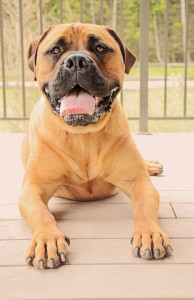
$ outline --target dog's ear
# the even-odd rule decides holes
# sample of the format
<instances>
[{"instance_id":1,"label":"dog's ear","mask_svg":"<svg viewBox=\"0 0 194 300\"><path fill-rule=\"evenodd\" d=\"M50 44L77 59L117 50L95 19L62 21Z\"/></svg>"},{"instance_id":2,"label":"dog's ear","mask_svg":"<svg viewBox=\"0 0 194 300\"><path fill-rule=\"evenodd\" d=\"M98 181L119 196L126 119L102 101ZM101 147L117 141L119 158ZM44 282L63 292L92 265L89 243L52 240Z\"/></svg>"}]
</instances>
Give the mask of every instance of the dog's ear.
<instances>
[{"instance_id":1,"label":"dog's ear","mask_svg":"<svg viewBox=\"0 0 194 300\"><path fill-rule=\"evenodd\" d=\"M48 28L48 29L44 31L42 35L35 39L31 42L28 48L27 54L28 64L29 69L33 72L34 72L34 79L36 80L35 70L36 64L36 59L37 55L38 47L40 43L46 36L51 29L51 27Z\"/></svg>"},{"instance_id":2,"label":"dog's ear","mask_svg":"<svg viewBox=\"0 0 194 300\"><path fill-rule=\"evenodd\" d=\"M29 46L27 52L28 66L31 71L34 72L35 68L35 56L39 42L41 38L41 36L37 38L32 41Z\"/></svg>"},{"instance_id":3,"label":"dog's ear","mask_svg":"<svg viewBox=\"0 0 194 300\"><path fill-rule=\"evenodd\" d=\"M130 71L132 67L135 63L136 61L136 57L133 53L133 52L129 50L126 46L124 46L125 50L125 72L127 75Z\"/></svg>"},{"instance_id":4,"label":"dog's ear","mask_svg":"<svg viewBox=\"0 0 194 300\"><path fill-rule=\"evenodd\" d=\"M105 26L110 35L113 37L118 44L120 48L123 58L125 66L125 73L129 73L136 60L136 56L123 44L120 38L114 30L106 26Z\"/></svg>"}]
</instances>

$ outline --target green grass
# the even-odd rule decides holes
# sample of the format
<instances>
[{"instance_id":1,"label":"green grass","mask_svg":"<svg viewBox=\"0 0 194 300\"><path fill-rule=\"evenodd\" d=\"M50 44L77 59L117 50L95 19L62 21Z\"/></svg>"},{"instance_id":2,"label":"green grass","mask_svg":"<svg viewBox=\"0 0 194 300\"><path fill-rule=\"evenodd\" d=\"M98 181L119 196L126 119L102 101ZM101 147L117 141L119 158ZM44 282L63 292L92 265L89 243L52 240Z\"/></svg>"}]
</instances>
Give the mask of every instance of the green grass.
<instances>
[{"instance_id":1,"label":"green grass","mask_svg":"<svg viewBox=\"0 0 194 300\"><path fill-rule=\"evenodd\" d=\"M151 79L150 77L164 77L164 67L160 65L149 65L149 77ZM167 69L167 75L168 77L175 76L184 76L184 67L180 66L173 66L169 65ZM139 78L140 73L139 75L140 70L138 65L135 65L132 69L129 75L129 78ZM194 66L188 66L187 72L187 76L190 77L194 77Z\"/></svg>"},{"instance_id":2,"label":"green grass","mask_svg":"<svg viewBox=\"0 0 194 300\"><path fill-rule=\"evenodd\" d=\"M149 121L149 132L189 132L194 131L194 119L192 120L155 120ZM178 86L168 88L167 97L167 116L174 117L178 117L183 116L183 107L184 87L180 81ZM7 116L12 117L21 116L23 115L22 106L22 92L20 88L6 88L7 110ZM164 88L149 89L149 98L148 113L149 117L162 117L164 110ZM124 100L124 109L128 117L139 117L140 104L139 101L139 90L125 90L123 94ZM15 120L11 121L5 120L0 120L0 132L24 132L28 126L28 121L24 120ZM29 115L34 105L40 97L40 92L34 88L26 88L26 109L27 115ZM187 87L187 115L193 117L194 117L194 87ZM139 131L139 121L130 120L129 123L132 131ZM0 116L3 116L3 102L0 100ZM2 89L0 89L0 99L2 99Z\"/></svg>"}]
</instances>

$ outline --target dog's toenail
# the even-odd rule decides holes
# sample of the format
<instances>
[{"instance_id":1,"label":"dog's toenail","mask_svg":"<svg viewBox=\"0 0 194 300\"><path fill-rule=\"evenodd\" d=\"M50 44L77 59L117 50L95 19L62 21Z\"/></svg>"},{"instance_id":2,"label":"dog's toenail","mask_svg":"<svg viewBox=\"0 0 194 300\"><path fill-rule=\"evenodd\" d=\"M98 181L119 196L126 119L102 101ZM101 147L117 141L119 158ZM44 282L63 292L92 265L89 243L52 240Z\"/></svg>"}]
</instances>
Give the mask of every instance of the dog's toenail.
<instances>
[{"instance_id":1,"label":"dog's toenail","mask_svg":"<svg viewBox=\"0 0 194 300\"><path fill-rule=\"evenodd\" d=\"M64 253L60 253L60 258L62 263L64 263L66 260L65 254Z\"/></svg>"},{"instance_id":2,"label":"dog's toenail","mask_svg":"<svg viewBox=\"0 0 194 300\"><path fill-rule=\"evenodd\" d=\"M140 248L138 247L137 246L134 250L134 254L137 258L138 257L140 256L139 251L140 253Z\"/></svg>"},{"instance_id":3,"label":"dog's toenail","mask_svg":"<svg viewBox=\"0 0 194 300\"><path fill-rule=\"evenodd\" d=\"M159 249L155 249L154 252L154 256L156 259L160 258L160 250Z\"/></svg>"},{"instance_id":4,"label":"dog's toenail","mask_svg":"<svg viewBox=\"0 0 194 300\"><path fill-rule=\"evenodd\" d=\"M48 266L50 268L54 268L55 266L54 258L53 260L52 257L49 261Z\"/></svg>"},{"instance_id":5,"label":"dog's toenail","mask_svg":"<svg viewBox=\"0 0 194 300\"><path fill-rule=\"evenodd\" d=\"M65 241L66 241L69 247L70 244L70 239L66 236L64 236Z\"/></svg>"},{"instance_id":6,"label":"dog's toenail","mask_svg":"<svg viewBox=\"0 0 194 300\"><path fill-rule=\"evenodd\" d=\"M45 268L44 263L41 259L39 262L38 268L41 270L43 270Z\"/></svg>"},{"instance_id":7,"label":"dog's toenail","mask_svg":"<svg viewBox=\"0 0 194 300\"><path fill-rule=\"evenodd\" d=\"M167 255L171 255L173 252L173 248L170 246L169 245L166 249L167 253Z\"/></svg>"},{"instance_id":8,"label":"dog's toenail","mask_svg":"<svg viewBox=\"0 0 194 300\"><path fill-rule=\"evenodd\" d=\"M26 264L28 265L32 265L32 259L33 261L32 257L28 257L26 260Z\"/></svg>"},{"instance_id":9,"label":"dog's toenail","mask_svg":"<svg viewBox=\"0 0 194 300\"><path fill-rule=\"evenodd\" d=\"M145 254L146 258L151 259L152 257L151 251L148 249L146 249Z\"/></svg>"}]
</instances>

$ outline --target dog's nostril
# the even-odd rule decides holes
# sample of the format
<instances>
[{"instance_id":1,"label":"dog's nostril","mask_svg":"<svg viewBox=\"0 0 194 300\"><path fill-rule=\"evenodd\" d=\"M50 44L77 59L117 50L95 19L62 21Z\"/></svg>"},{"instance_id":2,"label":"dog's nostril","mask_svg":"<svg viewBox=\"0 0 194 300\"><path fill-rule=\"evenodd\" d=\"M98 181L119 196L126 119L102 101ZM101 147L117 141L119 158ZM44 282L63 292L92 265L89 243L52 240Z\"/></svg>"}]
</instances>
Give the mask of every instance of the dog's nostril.
<instances>
[{"instance_id":1,"label":"dog's nostril","mask_svg":"<svg viewBox=\"0 0 194 300\"><path fill-rule=\"evenodd\" d=\"M89 58L85 57L86 56L75 54L77 55L72 55L66 59L63 63L64 67L70 70L74 71L75 68L80 71L83 71L89 67L90 63L90 62Z\"/></svg>"},{"instance_id":2,"label":"dog's nostril","mask_svg":"<svg viewBox=\"0 0 194 300\"><path fill-rule=\"evenodd\" d=\"M86 59L84 58L80 58L78 62L78 67L81 69L86 68L88 65L88 63Z\"/></svg>"},{"instance_id":3,"label":"dog's nostril","mask_svg":"<svg viewBox=\"0 0 194 300\"><path fill-rule=\"evenodd\" d=\"M66 62L65 65L66 67L70 69L71 68L75 65L74 64L73 60L69 58Z\"/></svg>"}]
</instances>

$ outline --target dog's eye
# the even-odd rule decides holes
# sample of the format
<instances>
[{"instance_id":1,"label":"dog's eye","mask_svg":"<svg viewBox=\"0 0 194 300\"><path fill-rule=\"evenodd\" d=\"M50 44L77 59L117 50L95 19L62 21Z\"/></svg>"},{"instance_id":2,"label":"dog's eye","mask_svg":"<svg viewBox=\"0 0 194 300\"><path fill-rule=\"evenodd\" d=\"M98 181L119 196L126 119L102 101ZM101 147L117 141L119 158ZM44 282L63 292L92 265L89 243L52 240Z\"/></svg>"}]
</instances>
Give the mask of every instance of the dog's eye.
<instances>
[{"instance_id":1,"label":"dog's eye","mask_svg":"<svg viewBox=\"0 0 194 300\"><path fill-rule=\"evenodd\" d=\"M96 47L96 51L101 52L105 51L105 47L104 47L101 45L97 45Z\"/></svg>"},{"instance_id":2,"label":"dog's eye","mask_svg":"<svg viewBox=\"0 0 194 300\"><path fill-rule=\"evenodd\" d=\"M62 53L61 52L60 50L59 47L54 47L51 51L51 53L55 55L56 54Z\"/></svg>"}]
</instances>

